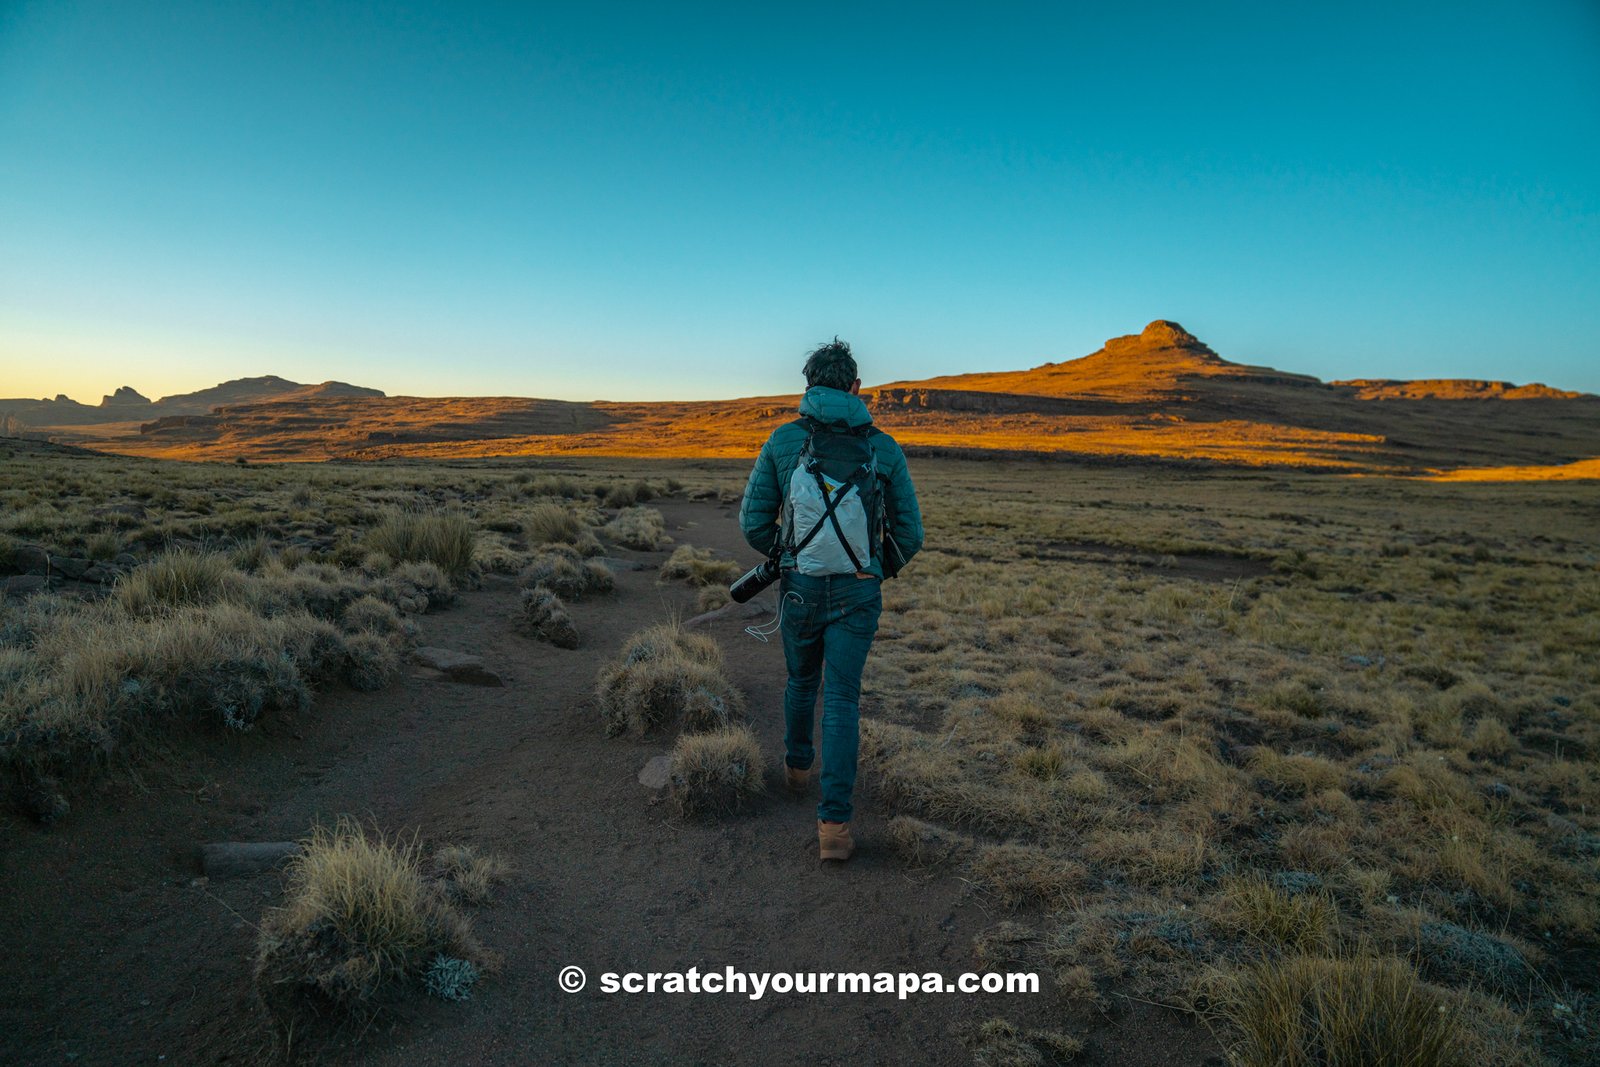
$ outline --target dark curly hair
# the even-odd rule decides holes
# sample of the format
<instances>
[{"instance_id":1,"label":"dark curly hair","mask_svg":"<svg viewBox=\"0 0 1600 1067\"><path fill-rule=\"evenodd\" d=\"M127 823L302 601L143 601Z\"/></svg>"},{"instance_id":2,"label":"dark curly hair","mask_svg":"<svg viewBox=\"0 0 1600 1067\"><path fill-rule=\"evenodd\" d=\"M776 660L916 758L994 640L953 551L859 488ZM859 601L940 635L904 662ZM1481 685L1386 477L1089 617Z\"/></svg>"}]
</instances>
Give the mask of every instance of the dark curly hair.
<instances>
[{"instance_id":1,"label":"dark curly hair","mask_svg":"<svg viewBox=\"0 0 1600 1067\"><path fill-rule=\"evenodd\" d=\"M809 387L823 386L848 391L859 376L857 366L848 343L840 340L836 336L832 342L821 345L808 354L803 371Z\"/></svg>"}]
</instances>

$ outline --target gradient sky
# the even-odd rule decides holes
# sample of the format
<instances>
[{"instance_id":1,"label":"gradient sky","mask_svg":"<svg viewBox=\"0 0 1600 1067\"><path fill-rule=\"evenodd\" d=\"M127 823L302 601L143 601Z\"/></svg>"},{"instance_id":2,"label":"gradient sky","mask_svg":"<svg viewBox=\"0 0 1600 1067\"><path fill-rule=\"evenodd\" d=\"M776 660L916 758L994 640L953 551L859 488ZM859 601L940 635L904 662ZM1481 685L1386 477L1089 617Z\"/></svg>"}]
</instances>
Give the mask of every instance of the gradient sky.
<instances>
[{"instance_id":1,"label":"gradient sky","mask_svg":"<svg viewBox=\"0 0 1600 1067\"><path fill-rule=\"evenodd\" d=\"M628 399L728 397L797 391L803 350L836 334L854 342L868 383L1076 358L1156 317L1177 320L1228 358L1326 377L1486 377L1600 391L1600 5L1591 0L1501 2L996 4L437 3L0 3L0 396L70 395L90 403L123 383L156 397L250 374L350 381L396 392Z\"/></svg>"}]
</instances>

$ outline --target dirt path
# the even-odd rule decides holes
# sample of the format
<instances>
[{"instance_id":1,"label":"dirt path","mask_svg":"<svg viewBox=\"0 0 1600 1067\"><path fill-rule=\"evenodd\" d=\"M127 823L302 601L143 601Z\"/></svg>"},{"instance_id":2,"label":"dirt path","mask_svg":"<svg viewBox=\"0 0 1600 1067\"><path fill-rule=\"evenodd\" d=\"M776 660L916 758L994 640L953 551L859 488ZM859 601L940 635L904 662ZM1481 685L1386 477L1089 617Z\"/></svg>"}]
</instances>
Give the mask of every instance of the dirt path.
<instances>
[{"instance_id":1,"label":"dirt path","mask_svg":"<svg viewBox=\"0 0 1600 1067\"><path fill-rule=\"evenodd\" d=\"M1039 995L815 996L602 995L599 972L704 969L963 972L973 968L971 937L1003 917L957 879L909 871L887 851L868 775L863 775L857 829L861 851L846 867L816 863L813 806L775 791L744 814L718 823L685 823L635 779L639 768L671 742L604 739L591 696L596 667L636 629L673 611L691 615L692 590L654 582L661 553L618 553L651 566L618 574L618 595L573 605L585 646L568 652L522 637L512 626L517 590L503 579L464 596L457 608L421 619L424 643L480 654L509 684L485 689L410 674L379 694L325 693L310 714L236 738L184 739L177 754L143 765L143 779L115 775L54 830L8 821L0 847L0 893L5 905L0 1061L21 1063L254 1062L270 1055L270 1037L249 985L254 920L280 895L277 875L203 884L189 852L201 840L284 840L340 813L358 814L391 831L421 831L429 841L469 842L506 857L517 873L475 920L482 941L505 956L505 966L463 1006L419 999L368 1032L347 1060L378 1064L970 1063L950 1026L1002 1015L1028 1027L1063 1027L1090 1040L1085 1064L1203 1064L1216 1050L1206 1034L1169 1013L1132 1004L1111 1020L1065 1011L1049 985ZM781 735L782 650L742 635L743 619L710 623L746 693L775 778ZM663 507L677 540L749 557L728 508L668 501ZM555 977L569 963L589 972L586 991L563 994Z\"/></svg>"}]
</instances>

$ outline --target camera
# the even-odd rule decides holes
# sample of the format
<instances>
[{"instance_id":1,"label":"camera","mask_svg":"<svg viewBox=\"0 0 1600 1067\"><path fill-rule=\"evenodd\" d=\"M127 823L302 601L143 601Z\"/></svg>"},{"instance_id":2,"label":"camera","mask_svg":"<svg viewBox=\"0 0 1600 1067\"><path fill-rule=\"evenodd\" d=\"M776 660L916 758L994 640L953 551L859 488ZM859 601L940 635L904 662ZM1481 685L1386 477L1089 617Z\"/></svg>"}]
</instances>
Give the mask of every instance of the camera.
<instances>
[{"instance_id":1,"label":"camera","mask_svg":"<svg viewBox=\"0 0 1600 1067\"><path fill-rule=\"evenodd\" d=\"M767 559L731 584L729 591L732 600L737 603L745 603L769 586L780 577L780 569L777 559Z\"/></svg>"}]
</instances>

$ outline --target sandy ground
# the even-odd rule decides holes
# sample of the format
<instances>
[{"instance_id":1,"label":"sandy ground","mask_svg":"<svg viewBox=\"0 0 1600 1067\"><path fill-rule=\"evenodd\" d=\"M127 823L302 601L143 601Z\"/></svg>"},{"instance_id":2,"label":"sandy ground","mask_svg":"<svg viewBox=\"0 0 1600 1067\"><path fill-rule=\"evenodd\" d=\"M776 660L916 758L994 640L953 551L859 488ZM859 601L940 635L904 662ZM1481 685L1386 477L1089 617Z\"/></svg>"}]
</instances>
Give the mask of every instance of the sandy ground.
<instances>
[{"instance_id":1,"label":"sandy ground","mask_svg":"<svg viewBox=\"0 0 1600 1067\"><path fill-rule=\"evenodd\" d=\"M655 584L655 566L667 553L618 553L650 567L619 573L617 595L573 605L584 647L564 652L515 631L516 587L502 578L464 595L455 608L420 619L424 643L478 654L509 683L502 689L454 684L415 670L380 693L325 692L308 715L263 724L249 736L191 736L79 796L66 822L46 830L8 815L0 850L5 952L0 953L0 1062L83 1064L257 1062L274 1057L273 1037L250 984L255 922L281 896L279 875L205 882L192 853L200 841L295 839L314 822L349 813L432 842L467 842L502 855L517 872L475 919L480 937L505 963L461 1006L416 996L384 1014L366 1031L322 1052L325 1059L376 1064L955 1064L972 1062L951 1027L1003 1015L1023 1026L1060 1028L1088 1039L1082 1064L1181 1065L1221 1062L1211 1036L1174 1012L1119 1000L1108 1018L1061 1003L1047 976L1040 994L781 996L602 995L600 972L703 969L961 972L973 969L973 935L1008 917L956 878L910 870L889 852L869 773L858 791L858 855L846 866L816 862L813 801L791 800L779 787L782 650L743 635L744 618L712 622L769 756L769 795L743 814L715 823L686 823L635 775L671 742L604 739L591 692L596 668L636 629L676 611L692 615L692 590ZM729 508L669 501L663 507L677 541L717 548L753 563ZM584 992L562 993L555 976L571 963L591 976Z\"/></svg>"}]
</instances>

